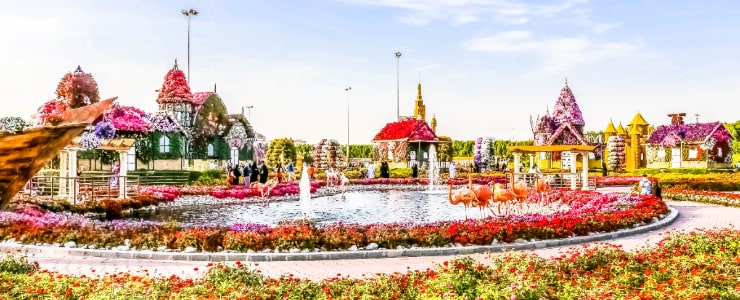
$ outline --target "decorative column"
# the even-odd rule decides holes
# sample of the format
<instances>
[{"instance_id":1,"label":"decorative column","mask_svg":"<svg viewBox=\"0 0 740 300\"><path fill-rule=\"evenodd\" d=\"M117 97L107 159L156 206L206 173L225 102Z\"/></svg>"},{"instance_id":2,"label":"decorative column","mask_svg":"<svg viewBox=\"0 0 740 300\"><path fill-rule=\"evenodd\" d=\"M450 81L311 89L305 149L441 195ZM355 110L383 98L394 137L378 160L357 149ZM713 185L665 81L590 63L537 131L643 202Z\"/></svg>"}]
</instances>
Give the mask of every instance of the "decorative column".
<instances>
[{"instance_id":1,"label":"decorative column","mask_svg":"<svg viewBox=\"0 0 740 300\"><path fill-rule=\"evenodd\" d=\"M588 152L583 152L582 155L582 190L586 191L587 190L589 189L588 176L588 163L589 157Z\"/></svg>"},{"instance_id":2,"label":"decorative column","mask_svg":"<svg viewBox=\"0 0 740 300\"><path fill-rule=\"evenodd\" d=\"M62 150L59 155L60 162L59 171L59 180L58 182L59 186L58 197L63 198L68 197L68 193L67 189L68 183L66 178L64 178L68 176L68 150Z\"/></svg>"},{"instance_id":3,"label":"decorative column","mask_svg":"<svg viewBox=\"0 0 740 300\"><path fill-rule=\"evenodd\" d=\"M77 153L78 149L68 149L67 154L67 160L68 166L67 170L68 184L67 182L68 190L67 197L68 201L74 202L77 197L79 193L79 186L76 185L77 171L78 166L77 157Z\"/></svg>"},{"instance_id":4,"label":"decorative column","mask_svg":"<svg viewBox=\"0 0 740 300\"><path fill-rule=\"evenodd\" d=\"M570 152L571 158L571 189L576 191L577 187L577 183L576 179L577 171L577 152Z\"/></svg>"},{"instance_id":5,"label":"decorative column","mask_svg":"<svg viewBox=\"0 0 740 300\"><path fill-rule=\"evenodd\" d=\"M118 181L119 187L119 199L126 199L127 178L128 154L128 150L119 150L119 177Z\"/></svg>"},{"instance_id":6,"label":"decorative column","mask_svg":"<svg viewBox=\"0 0 740 300\"><path fill-rule=\"evenodd\" d=\"M530 161L529 169L531 169L529 170L533 169L534 163L535 165L534 154L530 153L528 154Z\"/></svg>"}]
</instances>

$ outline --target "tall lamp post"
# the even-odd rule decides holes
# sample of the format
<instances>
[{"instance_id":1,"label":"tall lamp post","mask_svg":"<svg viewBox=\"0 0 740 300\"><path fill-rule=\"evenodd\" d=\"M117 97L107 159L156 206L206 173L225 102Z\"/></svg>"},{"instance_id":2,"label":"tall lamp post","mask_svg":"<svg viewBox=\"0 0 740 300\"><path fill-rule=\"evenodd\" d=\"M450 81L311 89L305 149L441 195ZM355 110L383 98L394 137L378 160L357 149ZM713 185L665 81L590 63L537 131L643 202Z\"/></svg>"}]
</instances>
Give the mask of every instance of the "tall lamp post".
<instances>
[{"instance_id":1,"label":"tall lamp post","mask_svg":"<svg viewBox=\"0 0 740 300\"><path fill-rule=\"evenodd\" d=\"M347 157L348 169L350 165L350 140L349 142L350 136L350 92L352 88L348 87L344 89L347 93L347 145Z\"/></svg>"},{"instance_id":2,"label":"tall lamp post","mask_svg":"<svg viewBox=\"0 0 740 300\"><path fill-rule=\"evenodd\" d=\"M251 124L251 109L255 107L252 105L249 106L243 106L242 109L242 117L244 114L244 109L246 108L248 111L248 122L249 120Z\"/></svg>"},{"instance_id":3,"label":"tall lamp post","mask_svg":"<svg viewBox=\"0 0 740 300\"><path fill-rule=\"evenodd\" d=\"M400 59L401 55L402 55L400 51L396 51L398 52L395 52L395 56L397 59L397 121L401 120L400 119Z\"/></svg>"},{"instance_id":4,"label":"tall lamp post","mask_svg":"<svg viewBox=\"0 0 740 300\"><path fill-rule=\"evenodd\" d=\"M191 8L192 9L182 10L181 9L181 13L187 17L188 23L188 33L187 52L188 50L187 56L188 64L187 69L188 67L187 81L189 85L191 83L190 70L190 17L193 16L197 16L199 12Z\"/></svg>"}]
</instances>

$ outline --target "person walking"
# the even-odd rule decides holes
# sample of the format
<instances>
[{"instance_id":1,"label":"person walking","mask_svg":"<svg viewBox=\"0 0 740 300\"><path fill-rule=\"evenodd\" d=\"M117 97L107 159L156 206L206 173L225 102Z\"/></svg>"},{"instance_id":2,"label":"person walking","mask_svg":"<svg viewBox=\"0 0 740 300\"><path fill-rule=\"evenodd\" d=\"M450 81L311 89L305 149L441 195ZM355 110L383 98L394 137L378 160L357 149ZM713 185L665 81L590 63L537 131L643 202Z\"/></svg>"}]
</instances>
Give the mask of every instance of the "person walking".
<instances>
[{"instance_id":1,"label":"person walking","mask_svg":"<svg viewBox=\"0 0 740 300\"><path fill-rule=\"evenodd\" d=\"M237 165L235 165L233 169L234 177L235 177L234 184L236 185L240 184L241 180L242 179L240 179L242 175L241 172L241 167L238 163Z\"/></svg>"},{"instance_id":2,"label":"person walking","mask_svg":"<svg viewBox=\"0 0 740 300\"><path fill-rule=\"evenodd\" d=\"M286 168L287 176L286 182L290 182L296 179L295 176L295 172L293 164L291 163L290 162Z\"/></svg>"}]
</instances>

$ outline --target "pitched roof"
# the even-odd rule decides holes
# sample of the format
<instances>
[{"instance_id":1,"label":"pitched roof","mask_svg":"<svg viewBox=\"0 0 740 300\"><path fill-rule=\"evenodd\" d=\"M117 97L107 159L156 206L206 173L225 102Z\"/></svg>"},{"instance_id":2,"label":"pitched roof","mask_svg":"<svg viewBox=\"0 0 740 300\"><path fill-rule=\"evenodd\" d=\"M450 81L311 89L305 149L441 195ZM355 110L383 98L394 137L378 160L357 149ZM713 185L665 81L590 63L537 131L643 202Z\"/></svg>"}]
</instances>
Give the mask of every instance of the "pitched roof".
<instances>
[{"instance_id":1,"label":"pitched roof","mask_svg":"<svg viewBox=\"0 0 740 300\"><path fill-rule=\"evenodd\" d=\"M386 124L380 132L374 137L372 141L395 140L418 141L436 141L438 140L436 135L425 121L413 119L410 119Z\"/></svg>"},{"instance_id":2,"label":"pitched roof","mask_svg":"<svg viewBox=\"0 0 740 300\"><path fill-rule=\"evenodd\" d=\"M205 101L213 92L207 91L205 92L197 92L192 94L192 104L197 106L202 105Z\"/></svg>"},{"instance_id":3,"label":"pitched roof","mask_svg":"<svg viewBox=\"0 0 740 300\"><path fill-rule=\"evenodd\" d=\"M639 112L633 117L633 118L631 122L627 125L649 125L649 124Z\"/></svg>"},{"instance_id":4,"label":"pitched roof","mask_svg":"<svg viewBox=\"0 0 740 300\"><path fill-rule=\"evenodd\" d=\"M670 125L662 125L658 127L648 136L647 143L652 144L661 144L665 138L672 134L678 137L681 141L689 143L704 142L713 137L718 142L724 142L732 139L732 138L729 132L721 122L713 122L709 123L674 124Z\"/></svg>"},{"instance_id":5,"label":"pitched roof","mask_svg":"<svg viewBox=\"0 0 740 300\"><path fill-rule=\"evenodd\" d=\"M606 130L603 132L608 133L615 133L617 132L615 127L612 121L611 123L611 120L607 126Z\"/></svg>"},{"instance_id":6,"label":"pitched roof","mask_svg":"<svg viewBox=\"0 0 740 300\"><path fill-rule=\"evenodd\" d=\"M581 134L574 126L571 122L567 122L560 125L554 132L550 137L546 144L547 145L552 145L557 139L562 137L562 144L567 145L590 145ZM565 129L566 129L570 132L570 136L569 136Z\"/></svg>"},{"instance_id":7,"label":"pitched roof","mask_svg":"<svg viewBox=\"0 0 740 300\"><path fill-rule=\"evenodd\" d=\"M627 132L625 128L623 127L621 123L617 126L616 130L617 134L623 134L621 135L627 134Z\"/></svg>"},{"instance_id":8,"label":"pitched roof","mask_svg":"<svg viewBox=\"0 0 740 300\"><path fill-rule=\"evenodd\" d=\"M181 102L188 103L192 101L191 91L186 78L184 72L180 70L177 65L177 60L174 66L171 70L169 70L165 76L163 84L159 91L157 99L157 103L176 103Z\"/></svg>"},{"instance_id":9,"label":"pitched roof","mask_svg":"<svg viewBox=\"0 0 740 300\"><path fill-rule=\"evenodd\" d=\"M557 126L559 126L564 123L569 122L575 125L585 125L581 111L571 90L567 84L565 86L561 91L559 96L553 108L552 117Z\"/></svg>"}]
</instances>

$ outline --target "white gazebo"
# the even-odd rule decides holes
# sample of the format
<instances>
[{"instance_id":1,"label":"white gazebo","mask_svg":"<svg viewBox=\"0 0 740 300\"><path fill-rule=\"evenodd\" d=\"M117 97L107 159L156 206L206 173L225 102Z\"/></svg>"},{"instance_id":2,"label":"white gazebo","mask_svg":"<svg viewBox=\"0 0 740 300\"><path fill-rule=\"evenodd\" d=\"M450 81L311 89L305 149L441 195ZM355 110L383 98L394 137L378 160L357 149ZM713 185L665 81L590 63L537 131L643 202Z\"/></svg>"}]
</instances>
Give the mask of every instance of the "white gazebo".
<instances>
[{"instance_id":1,"label":"white gazebo","mask_svg":"<svg viewBox=\"0 0 740 300\"><path fill-rule=\"evenodd\" d=\"M79 191L77 188L70 191L69 187L74 185L77 179L77 152L83 149L80 143L80 136L73 139L69 146L65 147L60 155L60 178L65 178L68 180L60 180L59 196L69 199L77 199ZM128 170L128 163L130 152L136 140L129 138L116 138L101 140L101 145L95 148L101 150L113 150L119 152L120 168L118 187L118 198L123 200L126 196L126 190L128 186L127 174ZM134 157L130 159L135 159L135 155Z\"/></svg>"}]
</instances>

